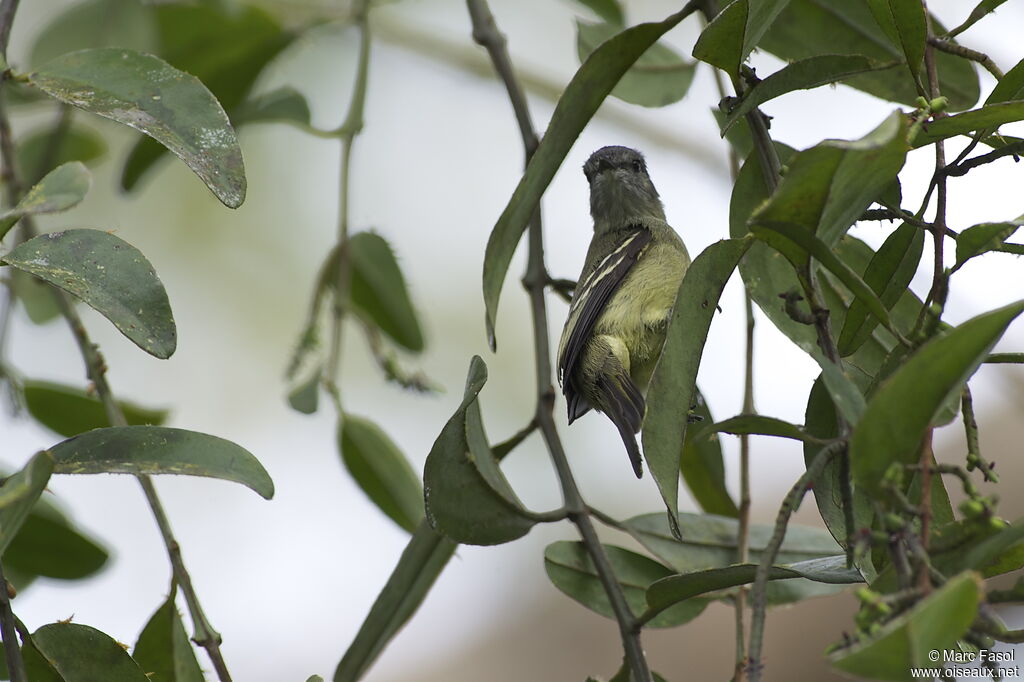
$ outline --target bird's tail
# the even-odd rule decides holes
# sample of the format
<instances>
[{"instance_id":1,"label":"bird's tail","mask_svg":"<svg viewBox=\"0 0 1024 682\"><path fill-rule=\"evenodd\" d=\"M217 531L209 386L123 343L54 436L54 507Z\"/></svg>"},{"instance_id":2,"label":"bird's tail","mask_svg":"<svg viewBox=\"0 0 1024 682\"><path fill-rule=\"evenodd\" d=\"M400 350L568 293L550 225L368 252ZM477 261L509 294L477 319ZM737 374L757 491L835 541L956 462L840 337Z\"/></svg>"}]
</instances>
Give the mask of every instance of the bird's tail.
<instances>
[{"instance_id":1,"label":"bird's tail","mask_svg":"<svg viewBox=\"0 0 1024 682\"><path fill-rule=\"evenodd\" d=\"M614 375L602 375L597 383L597 388L604 398L604 411L615 425L625 446L637 478L642 478L642 463L641 454L634 435L640 431L645 409L644 398L637 386L625 371Z\"/></svg>"}]
</instances>

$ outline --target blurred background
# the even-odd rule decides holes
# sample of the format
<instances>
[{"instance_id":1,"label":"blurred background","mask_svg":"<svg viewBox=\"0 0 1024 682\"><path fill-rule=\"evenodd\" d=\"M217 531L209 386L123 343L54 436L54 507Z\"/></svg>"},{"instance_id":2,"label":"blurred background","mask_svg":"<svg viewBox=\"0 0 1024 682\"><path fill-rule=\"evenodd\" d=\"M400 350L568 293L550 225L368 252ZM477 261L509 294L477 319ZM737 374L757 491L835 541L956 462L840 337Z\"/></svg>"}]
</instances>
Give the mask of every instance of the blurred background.
<instances>
[{"instance_id":1,"label":"blurred background","mask_svg":"<svg viewBox=\"0 0 1024 682\"><path fill-rule=\"evenodd\" d=\"M110 145L87 200L73 212L40 221L43 229L89 227L111 230L147 255L167 288L180 332L178 350L167 362L144 355L99 315L81 306L87 326L105 354L117 397L173 411L168 424L232 439L258 456L275 481L277 494L269 503L241 486L195 478L160 477L157 482L207 614L224 636L223 651L236 680L275 682L331 674L406 544L407 535L366 499L340 464L331 409L307 417L287 407L284 371L303 324L318 268L336 237L339 144L279 124L249 125L240 132L249 186L246 203L236 211L225 209L181 162L165 157L130 194L117 189L124 158L137 133L82 113L75 120L101 132ZM445 390L437 395L415 395L384 382L355 326L346 336L341 386L348 411L375 419L420 470L432 442L460 400L470 356L484 356L491 373L481 401L490 438L503 440L531 419L534 391L527 301L517 284L526 260L521 249L510 269L497 324L498 354L487 350L480 280L484 245L522 170L522 149L510 106L481 49L472 43L465 5L449 0L411 0L375 5L366 128L354 145L351 209L353 230L374 229L392 242L428 337L425 353L402 361L423 371ZM613 674L622 658L616 625L564 597L545 578L542 548L556 539L576 539L571 525L539 525L524 539L495 548L461 547L423 606L365 678L377 682L412 680L558 681ZM727 234L730 185L727 151L710 111L719 100L710 71L702 65L685 100L656 110L608 100L572 149L543 199L548 265L554 277L576 278L590 237L587 185L579 167L592 151L610 143L643 150L669 217L694 255ZM57 477L46 495L113 553L107 569L82 583L40 580L16 599L15 610L31 629L71 616L130 644L167 593L170 575L164 548L137 483L124 476ZM574 19L593 17L572 1L491 2L515 64L527 82L534 123L543 131L559 92L577 69ZM257 83L257 93L290 84L308 98L314 126L333 129L343 118L355 68L356 34L343 24L329 22L305 32L272 63ZM842 593L769 612L765 660L770 680L833 680L821 650L852 626L855 599ZM561 433L586 500L617 518L658 510L662 505L651 477L635 480L610 422L591 415ZM766 105L775 138L800 149L829 137L855 139L873 129L894 106L843 86L787 95ZM972 382L984 454L998 463L1004 492L1018 489L1024 476L1019 444L1024 441L1024 373L1017 366L987 365ZM670 679L725 680L733 670L733 612L717 602L689 626L644 635L652 666ZM757 312L754 401L761 412L800 424L817 367ZM740 412L743 374L743 298L738 276L727 287L706 348L698 381L717 419ZM1024 213L1020 168L1005 159L950 182L949 225L958 230L979 222L1009 220ZM8 360L27 377L85 386L84 368L64 323L32 324L19 307L9 339ZM996 254L966 266L955 279L946 317L953 324L1023 296L1024 275L1015 256ZM751 443L755 522L771 522L783 494L803 469L802 452L794 442L760 438ZM526 505L538 510L556 508L562 500L547 454L535 436L506 461L506 474ZM1009 2L960 38L1007 70L1019 59L1023 3ZM21 2L9 58L17 71L28 71L36 35L72 1ZM4 414L3 466L13 468L60 439L24 416ZM917 206L931 172L932 152L911 153L902 177L905 206ZM333 6L283 0L258 3L293 24ZM956 461L964 454L962 427L956 422L935 435L939 460ZM629 23L666 17L679 2L627 2ZM948 25L960 24L974 3L933 0L929 8ZM52 122L53 108L29 108L15 116L15 134ZM664 40L687 56L700 27L691 17ZM877 247L893 227L866 222L853 233ZM551 335L557 340L568 306L549 296ZM1024 324L1011 327L997 350L1024 350ZM727 473L736 492L738 444L725 435ZM1024 499L1012 495L1000 508L1006 518L1024 516ZM762 75L782 66L773 56L753 55ZM795 521L820 526L810 499ZM923 296L931 277L924 267L912 287ZM608 532L607 541L632 546L625 536ZM995 81L982 71L983 99ZM681 509L698 510L684 492Z\"/></svg>"}]
</instances>

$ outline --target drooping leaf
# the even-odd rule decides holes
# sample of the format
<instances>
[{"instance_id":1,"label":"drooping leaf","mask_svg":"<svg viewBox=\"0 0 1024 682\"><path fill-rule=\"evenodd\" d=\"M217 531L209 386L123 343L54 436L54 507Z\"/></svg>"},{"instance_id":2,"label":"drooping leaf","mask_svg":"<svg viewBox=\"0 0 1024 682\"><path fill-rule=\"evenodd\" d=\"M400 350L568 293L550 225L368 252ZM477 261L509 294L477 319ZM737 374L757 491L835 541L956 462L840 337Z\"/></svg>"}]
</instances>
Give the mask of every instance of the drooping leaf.
<instances>
[{"instance_id":1,"label":"drooping leaf","mask_svg":"<svg viewBox=\"0 0 1024 682\"><path fill-rule=\"evenodd\" d=\"M494 332L497 308L502 286L515 249L545 190L581 131L625 73L647 49L684 18L689 10L683 10L659 22L645 23L629 28L601 45L578 70L560 98L550 122L517 187L494 227L488 240L483 268L483 289L486 312L486 326L490 345L494 350L496 342Z\"/></svg>"},{"instance_id":2,"label":"drooping leaf","mask_svg":"<svg viewBox=\"0 0 1024 682\"><path fill-rule=\"evenodd\" d=\"M967 19L952 32L958 34L968 29L974 24L992 12L1007 0L980 0L971 12Z\"/></svg>"},{"instance_id":3,"label":"drooping leaf","mask_svg":"<svg viewBox=\"0 0 1024 682\"><path fill-rule=\"evenodd\" d=\"M666 504L671 523L675 523L678 505L678 486L680 458L688 426L688 407L694 403L697 370L712 318L725 285L751 242L741 239L716 242L699 255L688 268L678 290L663 349L650 383L642 434L644 457Z\"/></svg>"},{"instance_id":4,"label":"drooping leaf","mask_svg":"<svg viewBox=\"0 0 1024 682\"><path fill-rule=\"evenodd\" d=\"M40 627L32 634L31 643L23 645L23 653L31 646L35 647L45 662L26 656L26 666L30 680L47 680L54 679L48 668L57 673L59 682L89 682L101 680L105 682L149 682L149 678L122 646L108 635L92 627L69 622L59 622ZM45 667L37 667L41 662Z\"/></svg>"},{"instance_id":5,"label":"drooping leaf","mask_svg":"<svg viewBox=\"0 0 1024 682\"><path fill-rule=\"evenodd\" d=\"M800 426L776 418L760 415L740 415L719 422L703 425L696 429L695 438L708 438L717 433L727 433L735 435L758 435L771 436L792 439L800 441L817 440L804 431Z\"/></svg>"},{"instance_id":6,"label":"drooping leaf","mask_svg":"<svg viewBox=\"0 0 1024 682\"><path fill-rule=\"evenodd\" d=\"M823 363L821 378L826 389L830 395L831 399L839 414L851 425L855 425L860 419L866 407L865 400L861 391L847 375L836 365L832 363Z\"/></svg>"},{"instance_id":7,"label":"drooping leaf","mask_svg":"<svg viewBox=\"0 0 1024 682\"><path fill-rule=\"evenodd\" d=\"M957 239L955 271L964 265L969 259L998 248L1021 226L1022 220L1013 222L993 223L984 223L973 226L962 231Z\"/></svg>"},{"instance_id":8,"label":"drooping leaf","mask_svg":"<svg viewBox=\"0 0 1024 682\"><path fill-rule=\"evenodd\" d=\"M544 554L545 569L551 582L562 592L593 611L610 618L614 618L613 610L588 553L582 543L561 541L548 545ZM651 584L672 574L669 568L647 557L625 549L610 545L602 545L617 580L634 615L639 615L647 610L645 592ZM688 622L699 615L707 605L707 600L694 599L687 603L674 606L661 612L647 623L648 627L672 627Z\"/></svg>"},{"instance_id":9,"label":"drooping leaf","mask_svg":"<svg viewBox=\"0 0 1024 682\"><path fill-rule=\"evenodd\" d=\"M18 166L21 170L23 179L30 184L35 184L54 168L63 164L74 161L88 165L100 159L106 154L107 146L103 138L89 128L73 123L55 138L53 128L49 126L29 132L22 137L17 147Z\"/></svg>"},{"instance_id":10,"label":"drooping leaf","mask_svg":"<svg viewBox=\"0 0 1024 682\"><path fill-rule=\"evenodd\" d=\"M131 474L177 474L210 477L242 483L268 500L273 496L274 488L272 480L257 459L249 452L235 443L210 435L181 429L157 426L125 426L96 429L61 442L49 449L55 462L54 473L66 474L126 473Z\"/></svg>"},{"instance_id":11,"label":"drooping leaf","mask_svg":"<svg viewBox=\"0 0 1024 682\"><path fill-rule=\"evenodd\" d=\"M255 96L241 103L231 113L232 123L237 126L253 123L264 122L290 122L309 125L311 116L308 103L303 95L290 86L285 86L269 92Z\"/></svg>"},{"instance_id":12,"label":"drooping leaf","mask_svg":"<svg viewBox=\"0 0 1024 682\"><path fill-rule=\"evenodd\" d=\"M625 18L623 10L618 0L577 0L578 3L587 7L593 11L598 17L611 24L621 26L625 24Z\"/></svg>"},{"instance_id":13,"label":"drooping leaf","mask_svg":"<svg viewBox=\"0 0 1024 682\"><path fill-rule=\"evenodd\" d=\"M145 52L152 52L155 44L155 29L152 8L136 0L83 0L63 10L35 36L28 61L33 65L39 65L66 53L90 48L119 47Z\"/></svg>"},{"instance_id":14,"label":"drooping leaf","mask_svg":"<svg viewBox=\"0 0 1024 682\"><path fill-rule=\"evenodd\" d=\"M59 435L70 437L92 429L111 426L102 403L96 396L87 394L84 390L45 381L26 380L23 384L23 395L28 412L37 421ZM120 401L119 406L129 425L163 425L169 414L168 410L145 408L132 403Z\"/></svg>"},{"instance_id":15,"label":"drooping leaf","mask_svg":"<svg viewBox=\"0 0 1024 682\"><path fill-rule=\"evenodd\" d=\"M610 94L630 103L648 107L660 107L679 101L685 96L692 82L696 64L685 61L669 47L655 42L622 77ZM577 20L577 51L581 62L585 61L599 45L622 31L622 26L610 23L590 24Z\"/></svg>"},{"instance_id":16,"label":"drooping leaf","mask_svg":"<svg viewBox=\"0 0 1024 682\"><path fill-rule=\"evenodd\" d=\"M17 221L26 216L60 212L70 209L82 201L89 189L92 176L81 162L73 161L64 164L51 171L28 191L16 206L0 214L0 239L4 236Z\"/></svg>"},{"instance_id":17,"label":"drooping leaf","mask_svg":"<svg viewBox=\"0 0 1024 682\"><path fill-rule=\"evenodd\" d=\"M855 481L869 490L876 490L882 476L892 461L908 463L917 459L924 432L934 420L942 405L952 393L959 393L963 384L982 362L1008 326L1024 309L1024 303L1019 302L975 317L921 346L876 392L851 437L850 454Z\"/></svg>"},{"instance_id":18,"label":"drooping leaf","mask_svg":"<svg viewBox=\"0 0 1024 682\"><path fill-rule=\"evenodd\" d=\"M927 35L926 14L923 4L912 0L868 0L868 5L878 24L893 43L901 48L907 65L913 78L918 79L923 63Z\"/></svg>"},{"instance_id":19,"label":"drooping leaf","mask_svg":"<svg viewBox=\"0 0 1024 682\"><path fill-rule=\"evenodd\" d=\"M54 297L54 292L51 286L42 280L19 270L13 270L11 274L10 282L14 294L25 310L26 314L34 324L42 325L60 317L61 312ZM72 304L76 303L76 300L72 299Z\"/></svg>"},{"instance_id":20,"label":"drooping leaf","mask_svg":"<svg viewBox=\"0 0 1024 682\"><path fill-rule=\"evenodd\" d=\"M525 535L534 524L502 474L483 432L478 396L487 378L486 364L477 355L471 361L463 400L436 440L426 460L424 471L424 486L426 514L431 526L450 539L460 543L486 545L509 542Z\"/></svg>"},{"instance_id":21,"label":"drooping leaf","mask_svg":"<svg viewBox=\"0 0 1024 682\"><path fill-rule=\"evenodd\" d=\"M702 32L693 49L693 57L722 69L734 77L738 76L741 65L789 2L789 0L766 0L751 2L747 0L734 0L722 9Z\"/></svg>"},{"instance_id":22,"label":"drooping leaf","mask_svg":"<svg viewBox=\"0 0 1024 682\"><path fill-rule=\"evenodd\" d=\"M912 225L905 223L892 232L872 258L864 273L863 279L879 297L886 309L891 310L905 291L917 270L924 244L924 231ZM878 318L870 315L867 305L858 297L849 308L837 342L837 347L841 356L848 356L862 346L878 323Z\"/></svg>"},{"instance_id":23,"label":"drooping leaf","mask_svg":"<svg viewBox=\"0 0 1024 682\"><path fill-rule=\"evenodd\" d=\"M46 451L35 454L21 470L4 480L0 488L0 557L7 550L25 521L46 485L54 468L54 459Z\"/></svg>"},{"instance_id":24,"label":"drooping leaf","mask_svg":"<svg viewBox=\"0 0 1024 682\"><path fill-rule=\"evenodd\" d=\"M236 209L244 201L246 183L241 153L235 133L221 105L199 80L153 56L118 48L97 48L67 54L50 61L27 76L29 82L54 98L90 112L138 129L157 140L184 161L225 205Z\"/></svg>"},{"instance_id":25,"label":"drooping leaf","mask_svg":"<svg viewBox=\"0 0 1024 682\"><path fill-rule=\"evenodd\" d=\"M986 105L977 109L937 119L929 123L926 129L922 128L911 142L915 149L945 139L959 135L966 135L980 130L985 131L992 130L1003 124L1024 120L1024 100L1019 100Z\"/></svg>"},{"instance_id":26,"label":"drooping leaf","mask_svg":"<svg viewBox=\"0 0 1024 682\"><path fill-rule=\"evenodd\" d=\"M823 55L861 55L879 62L906 61L902 47L880 35L878 26L867 3L844 0L791 0L758 45L787 62ZM940 92L949 99L950 110L958 111L969 108L977 102L980 92L978 75L972 63L957 56L935 51ZM914 83L902 68L865 73L849 78L845 84L884 99L912 106L919 94ZM941 23L930 17L936 35L945 31Z\"/></svg>"},{"instance_id":27,"label":"drooping leaf","mask_svg":"<svg viewBox=\"0 0 1024 682\"><path fill-rule=\"evenodd\" d=\"M127 337L147 352L159 358L169 358L176 348L176 329L165 290L149 262L142 253L116 236L99 230L77 229L41 235L21 243L3 258L3 262L42 279L81 299L106 317Z\"/></svg>"},{"instance_id":28,"label":"drooping leaf","mask_svg":"<svg viewBox=\"0 0 1024 682\"><path fill-rule=\"evenodd\" d=\"M732 517L738 517L738 508L727 490L721 444L716 434L705 437L699 435L698 429L687 429L680 459L680 469L685 483L694 499L706 513ZM714 421L702 394L697 388L695 405L691 410L691 414L701 417L704 423L709 424Z\"/></svg>"},{"instance_id":29,"label":"drooping leaf","mask_svg":"<svg viewBox=\"0 0 1024 682\"><path fill-rule=\"evenodd\" d=\"M44 500L40 500L32 508L21 527L10 543L3 557L4 570L9 574L13 571L25 578L45 577L62 580L77 580L96 574L106 563L109 555L101 546L72 526L67 517Z\"/></svg>"},{"instance_id":30,"label":"drooping leaf","mask_svg":"<svg viewBox=\"0 0 1024 682\"><path fill-rule=\"evenodd\" d=\"M929 652L955 649L957 640L965 633L975 618L983 587L977 574L966 572L952 578L941 587L881 628L878 634L838 651L830 656L831 664L845 673L865 678L903 682L913 680L911 670L936 666L928 657Z\"/></svg>"},{"instance_id":31,"label":"drooping leaf","mask_svg":"<svg viewBox=\"0 0 1024 682\"><path fill-rule=\"evenodd\" d=\"M319 388L322 377L322 368L318 368L308 379L296 386L289 394L287 398L290 406L297 411L304 414L312 414L316 412L318 406Z\"/></svg>"},{"instance_id":32,"label":"drooping leaf","mask_svg":"<svg viewBox=\"0 0 1024 682\"><path fill-rule=\"evenodd\" d=\"M135 661L153 682L201 682L205 680L175 603L176 590L172 589L171 594L152 615L138 638L132 656Z\"/></svg>"},{"instance_id":33,"label":"drooping leaf","mask_svg":"<svg viewBox=\"0 0 1024 682\"><path fill-rule=\"evenodd\" d=\"M725 120L724 128L727 132L741 118L747 113L763 103L793 91L819 87L823 85L837 83L859 74L893 68L894 62L879 62L861 55L841 55L825 54L811 57L791 63L755 84L729 113Z\"/></svg>"},{"instance_id":34,"label":"drooping leaf","mask_svg":"<svg viewBox=\"0 0 1024 682\"><path fill-rule=\"evenodd\" d=\"M351 300L357 313L375 324L394 341L408 350L416 352L423 350L424 342L418 319L411 301L407 286L396 258L388 242L376 233L362 232L352 236L349 242L349 256L352 268L351 287Z\"/></svg>"},{"instance_id":35,"label":"drooping leaf","mask_svg":"<svg viewBox=\"0 0 1024 682\"><path fill-rule=\"evenodd\" d=\"M380 509L400 526L411 533L423 518L423 492L418 477L401 451L380 427L370 420L349 414L342 416L338 439L342 458L349 472L367 495Z\"/></svg>"}]
</instances>

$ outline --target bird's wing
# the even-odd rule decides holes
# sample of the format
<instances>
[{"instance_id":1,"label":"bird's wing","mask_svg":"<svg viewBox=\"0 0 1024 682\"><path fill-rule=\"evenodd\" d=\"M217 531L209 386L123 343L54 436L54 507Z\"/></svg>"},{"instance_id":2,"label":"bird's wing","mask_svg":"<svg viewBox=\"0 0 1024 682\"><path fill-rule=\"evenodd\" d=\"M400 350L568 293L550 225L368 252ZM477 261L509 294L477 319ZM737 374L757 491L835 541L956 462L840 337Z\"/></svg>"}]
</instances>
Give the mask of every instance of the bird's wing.
<instances>
[{"instance_id":1,"label":"bird's wing","mask_svg":"<svg viewBox=\"0 0 1024 682\"><path fill-rule=\"evenodd\" d=\"M651 231L641 226L623 232L610 251L576 287L565 327L560 342L558 358L559 378L568 401L570 421L581 416L590 408L578 393L572 378L574 369L581 353L597 321L606 305L653 237Z\"/></svg>"}]
</instances>

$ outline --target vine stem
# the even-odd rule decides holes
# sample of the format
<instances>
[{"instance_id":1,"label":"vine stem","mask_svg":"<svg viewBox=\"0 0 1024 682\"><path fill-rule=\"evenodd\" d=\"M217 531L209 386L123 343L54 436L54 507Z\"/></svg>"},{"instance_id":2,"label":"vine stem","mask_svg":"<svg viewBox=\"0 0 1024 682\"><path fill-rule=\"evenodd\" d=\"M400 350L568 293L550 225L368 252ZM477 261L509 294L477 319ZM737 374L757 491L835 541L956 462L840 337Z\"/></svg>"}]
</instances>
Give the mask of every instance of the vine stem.
<instances>
[{"instance_id":1,"label":"vine stem","mask_svg":"<svg viewBox=\"0 0 1024 682\"><path fill-rule=\"evenodd\" d=\"M180 546L173 533L167 516L149 475L137 475L138 480L161 533L169 558L175 579L181 588L192 619L195 631L193 640L206 651L221 682L231 682L231 677L220 649L222 638L206 617L183 561ZM98 347L92 342L69 296L56 288L51 288L54 298L75 339L86 367L87 376L92 382L112 426L125 426L127 421L110 388L105 376L106 366ZM23 186L16 163L16 152L2 92L0 88L0 154L3 164L2 176L6 179L8 204L14 206L23 194ZM4 0L0 6L0 55L6 63L6 48L18 0ZM22 218L23 234L28 238L37 233L31 217Z\"/></svg>"},{"instance_id":2,"label":"vine stem","mask_svg":"<svg viewBox=\"0 0 1024 682\"><path fill-rule=\"evenodd\" d=\"M610 603L619 628L626 659L634 682L652 682L651 673L640 643L640 625L628 605L590 517L589 508L580 493L558 434L553 415L555 396L552 380L545 294L545 288L550 281L544 261L543 228L539 209L534 213L529 226L528 262L523 284L529 295L533 325L533 338L537 392L535 419L551 457L559 479L567 515L576 526ZM488 51L497 74L505 86L517 120L527 161L536 149L537 139L523 90L516 77L507 50L506 40L499 30L486 0L467 0L474 40Z\"/></svg>"}]
</instances>

